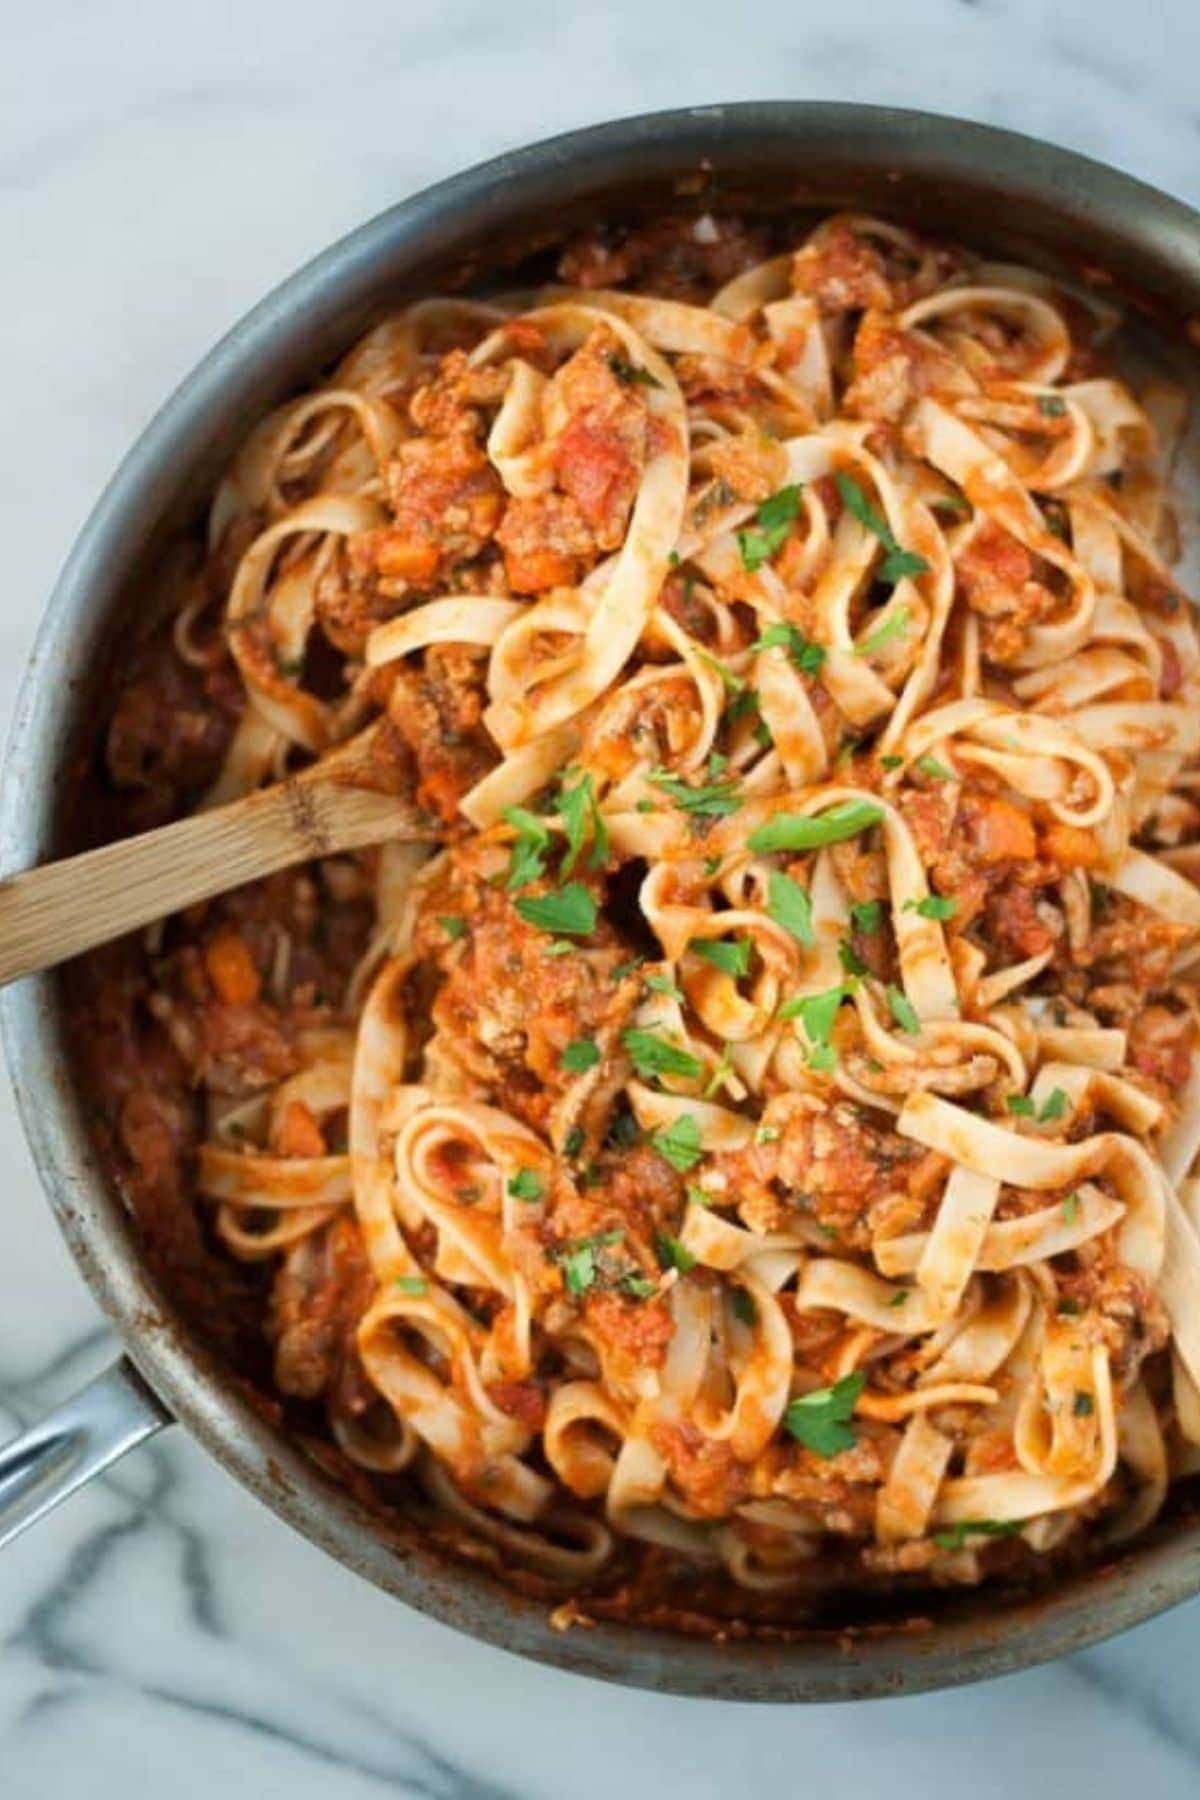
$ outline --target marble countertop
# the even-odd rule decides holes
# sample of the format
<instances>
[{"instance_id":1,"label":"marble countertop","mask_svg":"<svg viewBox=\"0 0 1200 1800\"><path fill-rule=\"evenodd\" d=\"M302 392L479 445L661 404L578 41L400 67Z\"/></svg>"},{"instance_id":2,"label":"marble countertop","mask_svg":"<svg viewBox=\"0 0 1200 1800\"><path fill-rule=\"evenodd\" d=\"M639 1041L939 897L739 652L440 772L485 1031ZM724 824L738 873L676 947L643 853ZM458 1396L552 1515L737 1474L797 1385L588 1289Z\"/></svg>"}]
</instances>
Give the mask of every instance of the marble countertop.
<instances>
[{"instance_id":1,"label":"marble countertop","mask_svg":"<svg viewBox=\"0 0 1200 1800\"><path fill-rule=\"evenodd\" d=\"M96 493L161 398L250 303L325 243L409 191L510 145L594 120L655 107L787 94L920 105L1017 127L1095 154L1200 204L1199 8L1190 0L1133 8L1113 0L765 0L749 13L666 0L500 8L474 0L361 0L348 12L309 0L212 0L204 7L147 7L134 0L46 0L7 12L0 92L0 240L5 243L0 519L8 573L0 616L0 725L4 726L45 595ZM955 1694L842 1708L750 1709L625 1692L529 1665L455 1635L385 1599L280 1526L179 1432L141 1450L5 1552L0 1583L0 1793L8 1800L124 1794L133 1779L165 1775L177 1800L288 1793L290 1800L498 1800L652 1793L660 1800L781 1791L828 1771L844 1800L971 1792L975 1800L1057 1800L1066 1783L1102 1800L1137 1792L1184 1800L1200 1783L1200 1723L1193 1693L1200 1601L1073 1660ZM43 1206L6 1087L0 1098L0 1158L7 1173L0 1222L0 1435L62 1398L111 1356L113 1346Z\"/></svg>"}]
</instances>

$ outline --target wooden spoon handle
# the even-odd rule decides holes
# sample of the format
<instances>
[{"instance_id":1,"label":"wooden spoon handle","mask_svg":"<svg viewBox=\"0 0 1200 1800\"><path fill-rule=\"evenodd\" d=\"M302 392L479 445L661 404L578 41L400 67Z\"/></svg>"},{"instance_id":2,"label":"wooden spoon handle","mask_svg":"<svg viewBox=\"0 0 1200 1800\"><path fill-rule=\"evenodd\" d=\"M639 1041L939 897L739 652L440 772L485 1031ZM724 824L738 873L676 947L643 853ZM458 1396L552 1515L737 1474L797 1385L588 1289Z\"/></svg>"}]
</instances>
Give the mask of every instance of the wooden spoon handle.
<instances>
[{"instance_id":1,"label":"wooden spoon handle","mask_svg":"<svg viewBox=\"0 0 1200 1800\"><path fill-rule=\"evenodd\" d=\"M389 839L431 836L404 799L343 781L315 778L315 771L256 792L238 802L0 881L0 986L36 969L48 967L193 904L295 863Z\"/></svg>"}]
</instances>

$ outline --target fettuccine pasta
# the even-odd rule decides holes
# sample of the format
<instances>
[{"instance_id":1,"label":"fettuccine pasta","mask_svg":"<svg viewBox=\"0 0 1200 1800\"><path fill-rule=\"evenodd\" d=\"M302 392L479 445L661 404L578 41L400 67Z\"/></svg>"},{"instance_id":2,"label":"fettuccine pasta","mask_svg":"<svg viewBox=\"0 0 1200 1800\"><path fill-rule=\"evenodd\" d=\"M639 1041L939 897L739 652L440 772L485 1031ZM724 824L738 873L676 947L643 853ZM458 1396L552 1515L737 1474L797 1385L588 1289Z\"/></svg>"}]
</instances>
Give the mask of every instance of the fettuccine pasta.
<instances>
[{"instance_id":1,"label":"fettuccine pasta","mask_svg":"<svg viewBox=\"0 0 1200 1800\"><path fill-rule=\"evenodd\" d=\"M172 923L145 948L126 1042L97 1074L140 1201L181 1211L194 1181L188 1255L241 1269L238 1303L264 1322L278 1394L324 1416L341 1457L389 1494L416 1478L441 1515L498 1561L582 1593L637 1592L638 1570L687 1570L788 1609L821 1586L973 1582L1132 1536L1200 1460L1200 986L1200 642L1174 573L1171 445L1105 351L1116 317L1087 295L862 216L837 216L793 246L713 218L574 247L557 286L485 303L429 300L379 324L323 383L255 429L215 496L204 562L186 578L168 654L124 690L109 738L110 773L150 816L244 794L380 719L379 756L443 829L439 847L389 845L270 882Z\"/></svg>"}]
</instances>

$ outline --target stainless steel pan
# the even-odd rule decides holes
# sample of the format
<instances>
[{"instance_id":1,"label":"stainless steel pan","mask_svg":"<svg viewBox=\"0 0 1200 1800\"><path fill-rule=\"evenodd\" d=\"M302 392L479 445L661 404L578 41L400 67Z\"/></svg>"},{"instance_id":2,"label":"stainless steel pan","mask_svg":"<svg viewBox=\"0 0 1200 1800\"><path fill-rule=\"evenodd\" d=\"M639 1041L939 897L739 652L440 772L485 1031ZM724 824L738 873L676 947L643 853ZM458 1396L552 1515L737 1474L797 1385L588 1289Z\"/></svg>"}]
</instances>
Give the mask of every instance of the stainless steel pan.
<instances>
[{"instance_id":1,"label":"stainless steel pan","mask_svg":"<svg viewBox=\"0 0 1200 1800\"><path fill-rule=\"evenodd\" d=\"M1168 361L1200 312L1200 217L1179 202L1097 164L1029 139L924 114L854 106L779 102L665 113L609 124L504 156L403 202L328 250L270 296L212 352L168 402L124 461L79 538L51 600L20 696L0 795L0 859L10 873L62 851L64 796L104 670L161 546L196 513L224 460L249 424L347 345L389 305L431 291L499 279L588 219L620 219L668 206L882 210L1001 252L1062 269L1101 268L1145 310ZM1200 1591L1200 1528L1179 1505L1153 1536L1105 1569L1075 1575L1039 1598L976 1592L948 1602L923 1632L888 1626L851 1636L719 1643L608 1624L564 1635L548 1626L545 1605L510 1593L484 1571L433 1552L402 1521L384 1522L271 1425L201 1341L144 1262L117 1192L88 1135L53 976L9 988L0 1002L7 1059L37 1166L69 1247L126 1350L111 1370L0 1455L0 1537L11 1536L137 1443L175 1419L283 1519L378 1586L472 1635L556 1665L645 1688L762 1700L824 1700L917 1691L1014 1669L1091 1643Z\"/></svg>"}]
</instances>

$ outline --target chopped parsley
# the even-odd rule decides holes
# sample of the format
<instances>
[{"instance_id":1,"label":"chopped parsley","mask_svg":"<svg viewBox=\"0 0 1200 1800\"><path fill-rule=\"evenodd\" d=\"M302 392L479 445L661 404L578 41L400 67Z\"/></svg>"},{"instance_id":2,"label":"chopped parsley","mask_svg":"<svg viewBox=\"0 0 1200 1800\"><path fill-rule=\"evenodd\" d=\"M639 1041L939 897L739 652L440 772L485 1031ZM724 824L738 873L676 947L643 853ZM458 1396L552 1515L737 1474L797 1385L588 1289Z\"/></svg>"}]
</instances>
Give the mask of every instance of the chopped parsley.
<instances>
[{"instance_id":1,"label":"chopped parsley","mask_svg":"<svg viewBox=\"0 0 1200 1800\"><path fill-rule=\"evenodd\" d=\"M528 1168L521 1168L510 1177L507 1187L508 1194L514 1198L529 1203L537 1202L543 1198L545 1190L542 1178L535 1170Z\"/></svg>"},{"instance_id":2,"label":"chopped parsley","mask_svg":"<svg viewBox=\"0 0 1200 1800\"><path fill-rule=\"evenodd\" d=\"M595 928L598 910L596 901L592 894L579 883L571 882L559 890L540 897L522 897L515 902L517 912L527 923L551 933L573 936L588 936Z\"/></svg>"},{"instance_id":3,"label":"chopped parsley","mask_svg":"<svg viewBox=\"0 0 1200 1800\"><path fill-rule=\"evenodd\" d=\"M1047 1122L1060 1119L1064 1116L1068 1103L1068 1097L1063 1089L1055 1087L1042 1106L1038 1114L1038 1122Z\"/></svg>"},{"instance_id":4,"label":"chopped parsley","mask_svg":"<svg viewBox=\"0 0 1200 1800\"><path fill-rule=\"evenodd\" d=\"M742 802L736 782L731 780L692 785L663 771L652 772L649 779L665 793L679 809L696 817L707 818L726 817L740 809Z\"/></svg>"},{"instance_id":5,"label":"chopped parsley","mask_svg":"<svg viewBox=\"0 0 1200 1800\"><path fill-rule=\"evenodd\" d=\"M957 780L956 772L932 755L924 755L916 760L915 767L921 773L932 779L939 780Z\"/></svg>"},{"instance_id":6,"label":"chopped parsley","mask_svg":"<svg viewBox=\"0 0 1200 1800\"><path fill-rule=\"evenodd\" d=\"M896 1023L906 1035L919 1035L921 1031L920 1020L913 1006L901 989L893 984L889 984L886 991L889 1008L892 1016Z\"/></svg>"},{"instance_id":7,"label":"chopped parsley","mask_svg":"<svg viewBox=\"0 0 1200 1800\"><path fill-rule=\"evenodd\" d=\"M888 772L902 767L904 758L897 754L885 754L880 757L881 767Z\"/></svg>"},{"instance_id":8,"label":"chopped parsley","mask_svg":"<svg viewBox=\"0 0 1200 1800\"><path fill-rule=\"evenodd\" d=\"M769 917L803 945L810 946L815 943L811 897L808 890L786 874L772 869L768 878L767 912Z\"/></svg>"},{"instance_id":9,"label":"chopped parsley","mask_svg":"<svg viewBox=\"0 0 1200 1800\"><path fill-rule=\"evenodd\" d=\"M910 910L925 918L940 921L948 920L955 915L958 909L958 901L951 897L929 895L919 901L906 901L904 910Z\"/></svg>"},{"instance_id":10,"label":"chopped parsley","mask_svg":"<svg viewBox=\"0 0 1200 1800\"><path fill-rule=\"evenodd\" d=\"M855 654L861 658L874 653L883 648L893 641L907 635L910 619L908 607L900 606L873 631L855 650Z\"/></svg>"},{"instance_id":11,"label":"chopped parsley","mask_svg":"<svg viewBox=\"0 0 1200 1800\"><path fill-rule=\"evenodd\" d=\"M938 1547L948 1550L960 1550L964 1548L968 1537L975 1535L990 1537L1003 1537L1015 1535L1023 1529L1025 1520L997 1520L979 1519L961 1521L933 1534L933 1541Z\"/></svg>"},{"instance_id":12,"label":"chopped parsley","mask_svg":"<svg viewBox=\"0 0 1200 1800\"><path fill-rule=\"evenodd\" d=\"M726 939L706 938L697 938L689 941L688 947L690 951L735 980L749 973L752 948L751 941L743 938Z\"/></svg>"},{"instance_id":13,"label":"chopped parsley","mask_svg":"<svg viewBox=\"0 0 1200 1800\"><path fill-rule=\"evenodd\" d=\"M673 1076L684 1079L699 1079L704 1067L697 1058L664 1038L644 1029L632 1028L623 1032L622 1041L639 1075L648 1078Z\"/></svg>"},{"instance_id":14,"label":"chopped parsley","mask_svg":"<svg viewBox=\"0 0 1200 1800\"><path fill-rule=\"evenodd\" d=\"M735 1287L730 1297L730 1304L735 1317L743 1324L751 1327L757 1323L758 1311L754 1298L745 1288Z\"/></svg>"},{"instance_id":15,"label":"chopped parsley","mask_svg":"<svg viewBox=\"0 0 1200 1800\"><path fill-rule=\"evenodd\" d=\"M892 586L904 578L926 573L930 565L922 556L904 549L895 537L886 519L871 505L859 483L843 471L838 471L835 478L838 491L844 504L854 517L880 541L887 555L877 571L880 580Z\"/></svg>"},{"instance_id":16,"label":"chopped parsley","mask_svg":"<svg viewBox=\"0 0 1200 1800\"><path fill-rule=\"evenodd\" d=\"M1072 1411L1075 1417L1089 1417L1095 1412L1093 1397L1085 1391L1077 1391L1074 1396Z\"/></svg>"},{"instance_id":17,"label":"chopped parsley","mask_svg":"<svg viewBox=\"0 0 1200 1800\"><path fill-rule=\"evenodd\" d=\"M816 1390L791 1401L783 1415L783 1423L788 1432L808 1449L822 1458L830 1458L854 1447L857 1439L851 1423L855 1404L866 1383L866 1375L856 1370L829 1387Z\"/></svg>"},{"instance_id":18,"label":"chopped parsley","mask_svg":"<svg viewBox=\"0 0 1200 1800\"><path fill-rule=\"evenodd\" d=\"M562 1052L561 1065L564 1070L573 1074L582 1074L594 1068L601 1060L601 1053L597 1044L587 1039L575 1039L568 1043Z\"/></svg>"},{"instance_id":19,"label":"chopped parsley","mask_svg":"<svg viewBox=\"0 0 1200 1800\"><path fill-rule=\"evenodd\" d=\"M870 936L879 930L883 920L883 902L878 899L866 902L854 903L850 909L850 917L854 929Z\"/></svg>"},{"instance_id":20,"label":"chopped parsley","mask_svg":"<svg viewBox=\"0 0 1200 1800\"><path fill-rule=\"evenodd\" d=\"M1035 1113L1035 1104L1032 1099L1025 1095L1013 1094L1006 1097L1006 1107L1009 1113L1021 1117L1033 1117Z\"/></svg>"},{"instance_id":21,"label":"chopped parsley","mask_svg":"<svg viewBox=\"0 0 1200 1800\"><path fill-rule=\"evenodd\" d=\"M647 988L678 1001L683 1001L684 995L675 982L668 976L660 974L653 974L646 977L645 982Z\"/></svg>"},{"instance_id":22,"label":"chopped parsley","mask_svg":"<svg viewBox=\"0 0 1200 1800\"><path fill-rule=\"evenodd\" d=\"M595 1284L597 1274L596 1252L619 1242L623 1235L622 1230L614 1230L579 1240L557 1253L567 1291L577 1297L582 1296Z\"/></svg>"},{"instance_id":23,"label":"chopped parsley","mask_svg":"<svg viewBox=\"0 0 1200 1800\"><path fill-rule=\"evenodd\" d=\"M651 1140L654 1148L679 1172L685 1174L691 1170L700 1159L702 1153L699 1126L694 1116L684 1113L665 1129L653 1134Z\"/></svg>"},{"instance_id":24,"label":"chopped parsley","mask_svg":"<svg viewBox=\"0 0 1200 1800\"><path fill-rule=\"evenodd\" d=\"M869 972L867 967L849 939L841 939L838 944L837 948L839 960L844 971L850 976L862 976Z\"/></svg>"},{"instance_id":25,"label":"chopped parsley","mask_svg":"<svg viewBox=\"0 0 1200 1800\"><path fill-rule=\"evenodd\" d=\"M675 1236L666 1232L659 1232L655 1240L655 1250L661 1267L665 1270L673 1267L683 1275L695 1267L696 1258Z\"/></svg>"},{"instance_id":26,"label":"chopped parsley","mask_svg":"<svg viewBox=\"0 0 1200 1800\"><path fill-rule=\"evenodd\" d=\"M1060 419L1066 415L1067 409L1065 400L1058 395L1044 394L1037 397L1037 408L1042 417Z\"/></svg>"},{"instance_id":27,"label":"chopped parsley","mask_svg":"<svg viewBox=\"0 0 1200 1800\"><path fill-rule=\"evenodd\" d=\"M756 509L754 526L738 531L737 540L744 568L749 572L754 573L780 549L799 510L801 489L797 483L780 488Z\"/></svg>"},{"instance_id":28,"label":"chopped parsley","mask_svg":"<svg viewBox=\"0 0 1200 1800\"><path fill-rule=\"evenodd\" d=\"M627 385L641 385L654 388L660 388L662 384L649 370L635 364L617 352L610 352L605 359L611 371L618 380Z\"/></svg>"},{"instance_id":29,"label":"chopped parsley","mask_svg":"<svg viewBox=\"0 0 1200 1800\"><path fill-rule=\"evenodd\" d=\"M1063 1297L1058 1300L1056 1307L1057 1314L1064 1316L1079 1316L1083 1309L1078 1301L1070 1297Z\"/></svg>"},{"instance_id":30,"label":"chopped parsley","mask_svg":"<svg viewBox=\"0 0 1200 1800\"><path fill-rule=\"evenodd\" d=\"M1077 1192L1071 1192L1063 1202L1061 1210L1064 1221L1069 1225L1074 1224L1079 1217L1080 1205L1080 1198Z\"/></svg>"},{"instance_id":31,"label":"chopped parsley","mask_svg":"<svg viewBox=\"0 0 1200 1800\"><path fill-rule=\"evenodd\" d=\"M563 1153L568 1160L575 1160L583 1149L585 1141L585 1133L582 1126L575 1125L567 1133L563 1142Z\"/></svg>"},{"instance_id":32,"label":"chopped parsley","mask_svg":"<svg viewBox=\"0 0 1200 1800\"><path fill-rule=\"evenodd\" d=\"M506 884L509 891L529 885L544 874L551 838L549 829L545 822L523 807L515 806L505 809L503 816L506 822L513 827L516 834L511 850Z\"/></svg>"},{"instance_id":33,"label":"chopped parsley","mask_svg":"<svg viewBox=\"0 0 1200 1800\"><path fill-rule=\"evenodd\" d=\"M564 876L570 873L590 837L592 847L587 866L597 870L607 862L609 853L609 835L601 814L592 776L584 773L572 787L561 786L557 809L564 822L567 840L567 854L562 863L561 872Z\"/></svg>"},{"instance_id":34,"label":"chopped parsley","mask_svg":"<svg viewBox=\"0 0 1200 1800\"><path fill-rule=\"evenodd\" d=\"M420 1296L428 1293L428 1281L422 1276L402 1276L396 1278L393 1284L396 1290L402 1293L413 1296Z\"/></svg>"},{"instance_id":35,"label":"chopped parsley","mask_svg":"<svg viewBox=\"0 0 1200 1800\"><path fill-rule=\"evenodd\" d=\"M712 1197L707 1191L696 1184L688 1183L685 1190L689 1202L706 1209L711 1205Z\"/></svg>"},{"instance_id":36,"label":"chopped parsley","mask_svg":"<svg viewBox=\"0 0 1200 1800\"><path fill-rule=\"evenodd\" d=\"M460 915L438 915L438 922L445 934L453 941L458 941L464 936L467 930L467 921Z\"/></svg>"},{"instance_id":37,"label":"chopped parsley","mask_svg":"<svg viewBox=\"0 0 1200 1800\"><path fill-rule=\"evenodd\" d=\"M881 808L869 801L844 801L817 815L777 814L748 836L747 843L752 852L766 854L779 851L804 851L843 841L856 835L879 822L884 815Z\"/></svg>"},{"instance_id":38,"label":"chopped parsley","mask_svg":"<svg viewBox=\"0 0 1200 1800\"><path fill-rule=\"evenodd\" d=\"M781 1022L794 1018L798 1018L811 1046L807 1056L811 1067L820 1071L828 1071L836 1064L836 1055L830 1038L842 1002L848 997L849 989L843 982L835 987L818 994L795 998L787 1002L780 1008L778 1016Z\"/></svg>"},{"instance_id":39,"label":"chopped parsley","mask_svg":"<svg viewBox=\"0 0 1200 1800\"><path fill-rule=\"evenodd\" d=\"M813 676L819 674L828 656L825 647L808 639L800 628L786 621L778 621L768 625L751 647L752 651L761 651L772 648L782 648L800 671Z\"/></svg>"},{"instance_id":40,"label":"chopped parsley","mask_svg":"<svg viewBox=\"0 0 1200 1800\"><path fill-rule=\"evenodd\" d=\"M886 1303L889 1308L897 1308L906 1303L908 1298L908 1289L898 1289Z\"/></svg>"},{"instance_id":41,"label":"chopped parsley","mask_svg":"<svg viewBox=\"0 0 1200 1800\"><path fill-rule=\"evenodd\" d=\"M659 1283L635 1270L629 1270L620 1277L618 1284L620 1291L629 1298L642 1301L652 1298L658 1292Z\"/></svg>"}]
</instances>

